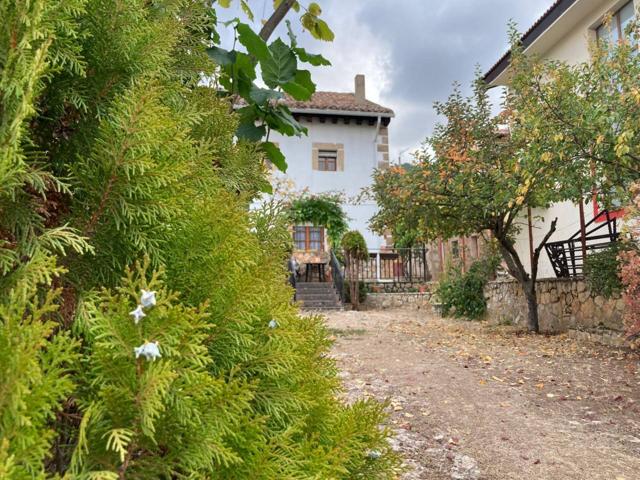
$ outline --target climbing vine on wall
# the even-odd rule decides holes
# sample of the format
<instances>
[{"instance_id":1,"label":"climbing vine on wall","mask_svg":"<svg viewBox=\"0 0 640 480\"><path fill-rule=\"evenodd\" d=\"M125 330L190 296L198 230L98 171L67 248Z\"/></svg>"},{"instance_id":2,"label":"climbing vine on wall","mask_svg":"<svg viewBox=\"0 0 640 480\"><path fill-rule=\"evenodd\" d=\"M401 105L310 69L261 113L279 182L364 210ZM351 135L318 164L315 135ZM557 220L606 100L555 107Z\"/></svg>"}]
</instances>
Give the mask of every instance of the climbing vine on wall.
<instances>
[{"instance_id":1,"label":"climbing vine on wall","mask_svg":"<svg viewBox=\"0 0 640 480\"><path fill-rule=\"evenodd\" d=\"M348 229L347 217L342 207L343 200L341 195L334 193L327 193L323 194L304 194L291 202L290 211L290 217L293 224L311 223L315 226L321 226L327 228L327 235L333 247L338 246L343 235Z\"/></svg>"}]
</instances>

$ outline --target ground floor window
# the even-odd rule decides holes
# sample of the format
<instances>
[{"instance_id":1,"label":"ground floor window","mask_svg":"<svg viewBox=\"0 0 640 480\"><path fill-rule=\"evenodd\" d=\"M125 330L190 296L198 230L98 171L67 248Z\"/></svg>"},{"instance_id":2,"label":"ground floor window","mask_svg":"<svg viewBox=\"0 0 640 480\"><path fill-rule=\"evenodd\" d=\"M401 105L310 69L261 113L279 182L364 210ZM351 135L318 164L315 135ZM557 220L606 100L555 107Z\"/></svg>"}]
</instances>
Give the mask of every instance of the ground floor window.
<instances>
[{"instance_id":1,"label":"ground floor window","mask_svg":"<svg viewBox=\"0 0 640 480\"><path fill-rule=\"evenodd\" d=\"M320 227L306 226L294 226L294 241L296 250L311 251L322 251L324 246L324 228Z\"/></svg>"}]
</instances>

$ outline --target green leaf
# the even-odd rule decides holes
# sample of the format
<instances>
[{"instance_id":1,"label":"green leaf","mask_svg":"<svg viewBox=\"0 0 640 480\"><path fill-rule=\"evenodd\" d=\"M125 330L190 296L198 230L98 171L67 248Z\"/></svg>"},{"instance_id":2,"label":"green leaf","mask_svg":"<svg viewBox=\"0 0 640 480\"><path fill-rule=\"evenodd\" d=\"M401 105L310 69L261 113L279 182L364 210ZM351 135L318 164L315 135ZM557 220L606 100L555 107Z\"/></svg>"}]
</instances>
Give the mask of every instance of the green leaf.
<instances>
[{"instance_id":1,"label":"green leaf","mask_svg":"<svg viewBox=\"0 0 640 480\"><path fill-rule=\"evenodd\" d=\"M260 62L262 71L262 77L267 86L274 88L282 85L292 80L295 76L297 69L297 59L291 48L286 45L282 40L277 39L268 47L272 55L267 59Z\"/></svg>"},{"instance_id":2,"label":"green leaf","mask_svg":"<svg viewBox=\"0 0 640 480\"><path fill-rule=\"evenodd\" d=\"M333 41L335 37L334 33L329 27L326 22L320 19L317 19L314 29L311 32L314 37L321 40L326 41Z\"/></svg>"},{"instance_id":3,"label":"green leaf","mask_svg":"<svg viewBox=\"0 0 640 480\"><path fill-rule=\"evenodd\" d=\"M299 47L293 49L299 60L302 62L308 63L314 66L330 66L331 62L321 55L319 54L311 54L307 52L304 48Z\"/></svg>"},{"instance_id":4,"label":"green leaf","mask_svg":"<svg viewBox=\"0 0 640 480\"><path fill-rule=\"evenodd\" d=\"M273 90L260 88L254 85L253 85L251 89L250 95L250 99L256 103L260 105L265 103L270 100L278 100L283 98L283 93Z\"/></svg>"},{"instance_id":5,"label":"green leaf","mask_svg":"<svg viewBox=\"0 0 640 480\"><path fill-rule=\"evenodd\" d=\"M311 73L307 70L297 70L294 80L282 86L283 90L297 100L304 101L310 99L312 95L316 90L316 86L311 79Z\"/></svg>"},{"instance_id":6,"label":"green leaf","mask_svg":"<svg viewBox=\"0 0 640 480\"><path fill-rule=\"evenodd\" d=\"M253 121L251 122L245 122L241 123L236 131L236 136L240 139L246 140L252 142L257 142L261 140L266 134L266 129L264 125L257 126Z\"/></svg>"},{"instance_id":7,"label":"green leaf","mask_svg":"<svg viewBox=\"0 0 640 480\"><path fill-rule=\"evenodd\" d=\"M246 0L241 0L241 7L244 12L247 16L253 23L254 20L254 16Z\"/></svg>"},{"instance_id":8,"label":"green leaf","mask_svg":"<svg viewBox=\"0 0 640 480\"><path fill-rule=\"evenodd\" d=\"M261 149L265 154L270 161L281 171L285 173L288 167L284 156L278 147L272 142L263 142L261 145Z\"/></svg>"},{"instance_id":9,"label":"green leaf","mask_svg":"<svg viewBox=\"0 0 640 480\"><path fill-rule=\"evenodd\" d=\"M236 27L238 34L238 41L247 49L248 53L254 57L259 61L266 61L271 55L266 43L261 37L252 30L250 26L244 23L238 23Z\"/></svg>"},{"instance_id":10,"label":"green leaf","mask_svg":"<svg viewBox=\"0 0 640 480\"><path fill-rule=\"evenodd\" d=\"M322 12L321 7L315 2L313 2L308 5L307 10L310 14L317 17L317 16L321 15Z\"/></svg>"},{"instance_id":11,"label":"green leaf","mask_svg":"<svg viewBox=\"0 0 640 480\"><path fill-rule=\"evenodd\" d=\"M265 180L259 184L259 188L260 192L271 195L273 194L273 188L271 184L267 181Z\"/></svg>"},{"instance_id":12,"label":"green leaf","mask_svg":"<svg viewBox=\"0 0 640 480\"><path fill-rule=\"evenodd\" d=\"M279 105L276 107L271 109L265 117L265 120L272 129L288 136L300 135L307 132L307 129L305 128L297 122L287 107L283 105Z\"/></svg>"},{"instance_id":13,"label":"green leaf","mask_svg":"<svg viewBox=\"0 0 640 480\"><path fill-rule=\"evenodd\" d=\"M207 49L207 54L216 64L224 66L233 64L236 60L236 51L229 51L215 46Z\"/></svg>"}]
</instances>

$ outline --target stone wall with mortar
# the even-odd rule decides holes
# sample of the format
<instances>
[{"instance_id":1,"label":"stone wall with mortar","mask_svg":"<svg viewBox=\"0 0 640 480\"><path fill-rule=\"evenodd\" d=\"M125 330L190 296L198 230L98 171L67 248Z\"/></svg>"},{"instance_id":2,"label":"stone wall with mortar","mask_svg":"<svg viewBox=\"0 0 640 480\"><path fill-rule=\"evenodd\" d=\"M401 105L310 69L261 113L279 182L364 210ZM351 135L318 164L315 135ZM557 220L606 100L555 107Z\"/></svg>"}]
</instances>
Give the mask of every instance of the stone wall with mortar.
<instances>
[{"instance_id":1,"label":"stone wall with mortar","mask_svg":"<svg viewBox=\"0 0 640 480\"><path fill-rule=\"evenodd\" d=\"M583 280L553 279L539 280L537 285L540 329L544 332L563 332L571 329L590 331L602 330L623 331L622 314L625 304L619 296L607 299L595 292L590 291L589 287ZM525 324L527 312L526 301L519 285L512 280L490 282L484 289L488 304L488 317L491 322L500 323Z\"/></svg>"},{"instance_id":2,"label":"stone wall with mortar","mask_svg":"<svg viewBox=\"0 0 640 480\"><path fill-rule=\"evenodd\" d=\"M432 296L430 292L422 293L368 293L367 298L363 306L368 310L406 309L422 310L432 308L430 301Z\"/></svg>"}]
</instances>

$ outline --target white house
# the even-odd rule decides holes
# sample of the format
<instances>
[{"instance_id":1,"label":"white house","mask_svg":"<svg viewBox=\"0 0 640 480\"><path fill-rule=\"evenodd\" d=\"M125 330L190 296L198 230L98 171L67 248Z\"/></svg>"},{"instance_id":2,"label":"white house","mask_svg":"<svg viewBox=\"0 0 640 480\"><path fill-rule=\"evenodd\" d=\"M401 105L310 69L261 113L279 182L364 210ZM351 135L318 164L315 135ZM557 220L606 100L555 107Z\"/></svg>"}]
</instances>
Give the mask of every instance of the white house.
<instances>
[{"instance_id":1,"label":"white house","mask_svg":"<svg viewBox=\"0 0 640 480\"><path fill-rule=\"evenodd\" d=\"M625 27L634 17L636 11L633 0L557 0L546 12L523 36L521 40L526 53L533 54L545 59L552 59L573 64L590 61L589 43L604 37L616 41L624 36ZM523 227L516 241L516 248L526 267L529 267L531 245L537 246L548 230L549 224L554 218L558 218L557 230L549 241L562 241L581 231L581 216L579 206L570 202L563 202L552 205L549 209L533 210L530 223L528 218L523 218L521 223ZM506 53L486 74L485 81L492 86L508 86L510 53ZM555 273L547 254L540 257L539 278L554 277ZM592 204L584 207L583 219L587 223L595 217L600 211L595 195ZM603 23L608 14L614 14L610 26ZM543 218L544 222L535 218ZM619 216L619 212L612 214Z\"/></svg>"},{"instance_id":2,"label":"white house","mask_svg":"<svg viewBox=\"0 0 640 480\"><path fill-rule=\"evenodd\" d=\"M350 228L359 230L364 236L370 249L379 249L386 241L369 229L368 221L377 212L376 204L369 200L356 203L355 198L361 194L362 189L371 185L374 169L385 168L389 165L389 124L394 115L394 111L365 99L365 75L356 75L355 80L355 91L351 93L328 92L324 91L316 92L310 100L302 102L289 99L284 101L298 121L308 129L308 136L294 137L273 134L270 139L278 144L287 159L288 169L285 176L293 182L296 190L306 189L311 193L342 192L348 201L344 207L349 219ZM321 229L299 228L295 234L297 250L320 250L326 236Z\"/></svg>"}]
</instances>

